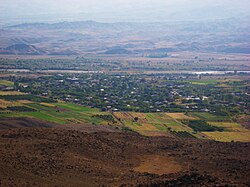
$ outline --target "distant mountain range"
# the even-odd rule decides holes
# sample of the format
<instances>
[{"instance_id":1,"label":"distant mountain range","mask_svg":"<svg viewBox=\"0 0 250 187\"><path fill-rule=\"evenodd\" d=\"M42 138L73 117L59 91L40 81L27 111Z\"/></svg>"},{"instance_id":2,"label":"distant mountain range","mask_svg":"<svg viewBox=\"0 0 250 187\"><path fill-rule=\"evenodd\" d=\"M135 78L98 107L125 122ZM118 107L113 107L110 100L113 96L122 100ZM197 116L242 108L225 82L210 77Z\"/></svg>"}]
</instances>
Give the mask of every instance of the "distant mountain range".
<instances>
[{"instance_id":1,"label":"distant mountain range","mask_svg":"<svg viewBox=\"0 0 250 187\"><path fill-rule=\"evenodd\" d=\"M94 54L117 55L130 55L137 54L147 56L160 56L165 53L182 51L199 52L208 52L239 53L250 54L250 24L247 17L240 19L230 19L210 21L169 22L135 23L126 22L116 23L103 23L92 21L66 22L52 23L27 23L4 27L0 31L0 54L35 55L74 55L90 53Z\"/></svg>"},{"instance_id":2,"label":"distant mountain range","mask_svg":"<svg viewBox=\"0 0 250 187\"><path fill-rule=\"evenodd\" d=\"M110 23L91 21L81 21L69 22L67 21L55 23L26 23L9 26L3 27L3 29L56 29L60 30L73 29L105 29L126 30L133 29L142 30L147 29L148 31L153 30L158 30L165 29L163 30L176 29L186 31L208 31L215 32L229 29L234 30L245 28L249 29L249 24L250 16L248 17L243 17L239 19L234 18L226 19L219 19L211 21L186 21L164 22L119 22ZM174 28L168 28L172 26Z\"/></svg>"}]
</instances>

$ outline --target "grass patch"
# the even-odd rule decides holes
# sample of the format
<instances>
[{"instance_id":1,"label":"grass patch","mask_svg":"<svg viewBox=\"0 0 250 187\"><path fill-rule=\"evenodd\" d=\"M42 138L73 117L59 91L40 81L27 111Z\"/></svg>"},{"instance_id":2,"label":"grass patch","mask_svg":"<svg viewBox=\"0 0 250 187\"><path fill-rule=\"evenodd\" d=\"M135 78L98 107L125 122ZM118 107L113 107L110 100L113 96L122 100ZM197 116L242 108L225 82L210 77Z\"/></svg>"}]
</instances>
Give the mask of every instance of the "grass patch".
<instances>
[{"instance_id":1,"label":"grass patch","mask_svg":"<svg viewBox=\"0 0 250 187\"><path fill-rule=\"evenodd\" d=\"M186 115L183 113L166 113L166 115L174 119L179 120L195 120L196 118Z\"/></svg>"},{"instance_id":2,"label":"grass patch","mask_svg":"<svg viewBox=\"0 0 250 187\"><path fill-rule=\"evenodd\" d=\"M21 106L22 104L16 101L8 101L0 99L0 108L3 109L8 107L17 106Z\"/></svg>"},{"instance_id":3,"label":"grass patch","mask_svg":"<svg viewBox=\"0 0 250 187\"><path fill-rule=\"evenodd\" d=\"M218 131L222 132L224 129L223 127L219 127L210 125L205 121L201 120L192 120L187 122L188 126L194 130L194 131L201 132L207 132L205 131L209 132Z\"/></svg>"},{"instance_id":4,"label":"grass patch","mask_svg":"<svg viewBox=\"0 0 250 187\"><path fill-rule=\"evenodd\" d=\"M56 112L56 109L53 107L45 106L38 103L32 103L30 104L26 104L26 105L35 109L39 111L50 112Z\"/></svg>"},{"instance_id":5,"label":"grass patch","mask_svg":"<svg viewBox=\"0 0 250 187\"><path fill-rule=\"evenodd\" d=\"M249 137L250 131L246 132L205 132L203 133L212 139L217 141L228 142L235 141L246 142L250 142L250 135Z\"/></svg>"},{"instance_id":6,"label":"grass patch","mask_svg":"<svg viewBox=\"0 0 250 187\"><path fill-rule=\"evenodd\" d=\"M12 101L25 100L37 102L47 102L51 103L52 102L56 102L55 100L48 98L36 96L28 94L21 94L17 95L19 94L13 95L8 94L6 95L1 95L0 93L0 99L6 100L8 101ZM16 93L20 93L22 92L18 92Z\"/></svg>"},{"instance_id":7,"label":"grass patch","mask_svg":"<svg viewBox=\"0 0 250 187\"><path fill-rule=\"evenodd\" d=\"M15 96L22 95L26 95L26 93L15 91L0 91L0 96Z\"/></svg>"},{"instance_id":8,"label":"grass patch","mask_svg":"<svg viewBox=\"0 0 250 187\"><path fill-rule=\"evenodd\" d=\"M221 127L225 129L226 131L235 132L243 132L248 130L241 125L237 123L231 122L209 122L209 124L217 127Z\"/></svg>"},{"instance_id":9,"label":"grass patch","mask_svg":"<svg viewBox=\"0 0 250 187\"><path fill-rule=\"evenodd\" d=\"M41 104L36 103L34 104L28 104L28 106L29 106L48 115L55 117L57 119L61 119L61 121L64 121L70 123L75 123L73 122L79 123L98 124L104 124L109 123L103 119L95 117L92 117L100 114L95 112L97 110L89 110L89 108L77 105L72 104L68 105L63 105L56 103L51 104L55 106L55 107L41 105ZM64 106L65 111L60 111L61 107L62 109ZM58 108L60 105L60 109ZM107 114L102 114L105 115Z\"/></svg>"},{"instance_id":10,"label":"grass patch","mask_svg":"<svg viewBox=\"0 0 250 187\"><path fill-rule=\"evenodd\" d=\"M33 117L39 119L45 120L51 122L61 124L66 124L67 120L67 119L58 118L56 117L43 112L29 112L31 113L27 113L25 114L29 117Z\"/></svg>"},{"instance_id":11,"label":"grass patch","mask_svg":"<svg viewBox=\"0 0 250 187\"><path fill-rule=\"evenodd\" d=\"M192 132L192 129L188 127L180 122L172 118L165 113L145 113L125 112L115 112L114 115L127 127L143 135L150 135L148 136L155 135L164 135L168 133L169 129L176 131L183 131ZM137 116L138 120L134 120Z\"/></svg>"},{"instance_id":12,"label":"grass patch","mask_svg":"<svg viewBox=\"0 0 250 187\"><path fill-rule=\"evenodd\" d=\"M218 81L217 79L210 79L206 80L188 80L183 82L187 82L195 85L215 85L219 82Z\"/></svg>"},{"instance_id":13,"label":"grass patch","mask_svg":"<svg viewBox=\"0 0 250 187\"><path fill-rule=\"evenodd\" d=\"M47 103L41 102L40 104L44 106L51 107L55 107L55 105L51 103Z\"/></svg>"},{"instance_id":14,"label":"grass patch","mask_svg":"<svg viewBox=\"0 0 250 187\"><path fill-rule=\"evenodd\" d=\"M221 116L215 115L211 113L203 112L195 112L190 114L193 115L191 116L197 117L203 120L210 121L230 121L230 117L228 116Z\"/></svg>"},{"instance_id":15,"label":"grass patch","mask_svg":"<svg viewBox=\"0 0 250 187\"><path fill-rule=\"evenodd\" d=\"M156 124L163 124L173 121L173 119L172 119L164 113L147 113L146 116L146 120L147 118L148 122Z\"/></svg>"},{"instance_id":16,"label":"grass patch","mask_svg":"<svg viewBox=\"0 0 250 187\"><path fill-rule=\"evenodd\" d=\"M33 112L37 110L34 109L29 107L23 106L9 106L5 109L12 111L21 112Z\"/></svg>"},{"instance_id":17,"label":"grass patch","mask_svg":"<svg viewBox=\"0 0 250 187\"><path fill-rule=\"evenodd\" d=\"M113 116L109 114L105 114L107 115L103 114L102 115L100 114L96 114L98 115L93 115L92 117L101 119L109 122L116 123L116 122Z\"/></svg>"},{"instance_id":18,"label":"grass patch","mask_svg":"<svg viewBox=\"0 0 250 187\"><path fill-rule=\"evenodd\" d=\"M65 109L77 112L99 112L100 110L98 109L87 107L71 103L67 103L59 102L60 103L55 103L54 105L62 108Z\"/></svg>"},{"instance_id":19,"label":"grass patch","mask_svg":"<svg viewBox=\"0 0 250 187\"><path fill-rule=\"evenodd\" d=\"M14 86L14 82L9 81L5 80L0 80L0 85L9 87L13 87Z\"/></svg>"},{"instance_id":20,"label":"grass patch","mask_svg":"<svg viewBox=\"0 0 250 187\"><path fill-rule=\"evenodd\" d=\"M160 128L152 124L142 124L134 122L128 121L123 124L127 127L126 128L133 130L131 131L133 131L137 132L142 135L149 136L164 136L164 133L167 132L162 130L164 129L158 129Z\"/></svg>"}]
</instances>

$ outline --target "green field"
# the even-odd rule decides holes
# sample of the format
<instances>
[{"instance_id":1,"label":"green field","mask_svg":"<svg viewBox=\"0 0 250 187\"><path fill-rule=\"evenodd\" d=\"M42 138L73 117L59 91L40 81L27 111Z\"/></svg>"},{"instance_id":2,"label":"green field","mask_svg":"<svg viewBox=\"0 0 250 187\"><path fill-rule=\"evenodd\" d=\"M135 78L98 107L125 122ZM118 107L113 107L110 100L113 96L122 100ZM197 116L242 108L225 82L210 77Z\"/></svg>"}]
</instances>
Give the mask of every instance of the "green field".
<instances>
[{"instance_id":1,"label":"green field","mask_svg":"<svg viewBox=\"0 0 250 187\"><path fill-rule=\"evenodd\" d=\"M102 125L117 127L121 129L131 130L146 136L168 136L182 138L202 138L213 139L219 141L250 141L248 137L250 131L241 126L240 124L232 122L228 116L218 116L210 113L200 112L196 112L186 115L183 113L147 113L125 112L101 112L99 109L87 107L71 103L60 102L51 103L23 100L15 100L13 101L1 100L2 108L0 111L0 118L10 118L27 117L39 119L55 123L62 125L67 124L79 124ZM17 96L23 98L30 98L26 96ZM206 132L208 131L214 131L212 132Z\"/></svg>"},{"instance_id":2,"label":"green field","mask_svg":"<svg viewBox=\"0 0 250 187\"><path fill-rule=\"evenodd\" d=\"M206 85L217 84L218 82L219 81L214 79L210 79L208 80L192 80L187 82L190 82L191 84L202 85Z\"/></svg>"},{"instance_id":3,"label":"green field","mask_svg":"<svg viewBox=\"0 0 250 187\"><path fill-rule=\"evenodd\" d=\"M217 131L221 132L224 131L224 127L220 127L211 125L206 122L207 121L201 120L191 120L185 123L196 132L210 132Z\"/></svg>"},{"instance_id":4,"label":"green field","mask_svg":"<svg viewBox=\"0 0 250 187\"><path fill-rule=\"evenodd\" d=\"M245 142L250 142L250 131L246 131L248 132L207 132L203 133L205 134L210 138L217 141L226 142L236 141Z\"/></svg>"},{"instance_id":5,"label":"green field","mask_svg":"<svg viewBox=\"0 0 250 187\"><path fill-rule=\"evenodd\" d=\"M233 132L242 132L248 130L241 125L237 123L233 122L210 122L208 123L214 126L221 127L223 127L226 131Z\"/></svg>"},{"instance_id":6,"label":"green field","mask_svg":"<svg viewBox=\"0 0 250 187\"><path fill-rule=\"evenodd\" d=\"M98 109L94 109L70 103L49 103L54 106L56 107L48 106L43 105L45 104L33 103L30 104L23 104L23 106L36 110L37 111L31 112L12 112L14 111L2 112L0 115L0 117L31 117L48 121L60 124L83 123L102 125L106 125L111 122L110 121L106 121L98 117L94 116L101 113ZM102 114L107 114L103 112Z\"/></svg>"},{"instance_id":7,"label":"green field","mask_svg":"<svg viewBox=\"0 0 250 187\"><path fill-rule=\"evenodd\" d=\"M220 116L205 112L192 112L194 113L189 113L194 117L196 117L203 120L210 121L229 121L231 120L229 116Z\"/></svg>"},{"instance_id":8,"label":"green field","mask_svg":"<svg viewBox=\"0 0 250 187\"><path fill-rule=\"evenodd\" d=\"M9 81L5 80L0 80L0 85L4 86L13 87L14 86L14 82Z\"/></svg>"},{"instance_id":9,"label":"green field","mask_svg":"<svg viewBox=\"0 0 250 187\"><path fill-rule=\"evenodd\" d=\"M62 108L77 112L98 112L101 110L97 109L91 108L78 105L70 103L66 103L61 102L53 104L55 105Z\"/></svg>"},{"instance_id":10,"label":"green field","mask_svg":"<svg viewBox=\"0 0 250 187\"><path fill-rule=\"evenodd\" d=\"M165 132L165 135L169 134L170 130L177 131L177 132L181 131L192 132L192 129L187 126L179 121L167 115L167 113L145 113L125 112L117 112L113 114L118 118L122 120L120 121L127 127L144 135L153 135L151 134L163 136ZM136 117L138 117L138 121L133 120Z\"/></svg>"}]
</instances>

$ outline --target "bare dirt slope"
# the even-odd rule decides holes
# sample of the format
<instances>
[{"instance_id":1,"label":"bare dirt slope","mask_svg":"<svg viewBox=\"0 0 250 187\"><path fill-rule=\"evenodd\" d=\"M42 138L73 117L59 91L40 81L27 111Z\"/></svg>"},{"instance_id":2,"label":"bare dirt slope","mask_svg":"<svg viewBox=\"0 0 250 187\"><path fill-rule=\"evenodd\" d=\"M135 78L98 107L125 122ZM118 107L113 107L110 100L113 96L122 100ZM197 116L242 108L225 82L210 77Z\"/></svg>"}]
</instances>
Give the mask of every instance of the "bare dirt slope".
<instances>
[{"instance_id":1,"label":"bare dirt slope","mask_svg":"<svg viewBox=\"0 0 250 187\"><path fill-rule=\"evenodd\" d=\"M97 132L89 133L59 128L17 128L19 129L3 130L0 131L0 186L111 186L215 186L213 185L221 186L227 184L241 186L247 186L250 182L249 176L250 172L250 143L222 143L210 141L192 140L184 140L162 137L144 137L134 133L108 132Z\"/></svg>"},{"instance_id":2,"label":"bare dirt slope","mask_svg":"<svg viewBox=\"0 0 250 187\"><path fill-rule=\"evenodd\" d=\"M21 117L23 118L11 118L1 119L0 124L0 130L6 129L21 128L36 127L49 128L57 126L56 124L50 123L46 121L40 120L33 118L27 118Z\"/></svg>"}]
</instances>

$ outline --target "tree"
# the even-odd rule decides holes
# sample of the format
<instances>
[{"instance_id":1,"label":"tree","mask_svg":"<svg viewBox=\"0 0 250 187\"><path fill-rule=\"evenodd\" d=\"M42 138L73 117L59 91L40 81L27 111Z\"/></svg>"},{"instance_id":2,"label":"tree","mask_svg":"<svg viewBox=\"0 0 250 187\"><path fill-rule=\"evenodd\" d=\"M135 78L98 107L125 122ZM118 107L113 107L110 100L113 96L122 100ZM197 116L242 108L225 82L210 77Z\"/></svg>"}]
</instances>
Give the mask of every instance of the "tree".
<instances>
[{"instance_id":1,"label":"tree","mask_svg":"<svg viewBox=\"0 0 250 187\"><path fill-rule=\"evenodd\" d=\"M134 121L136 122L140 119L138 117L134 117Z\"/></svg>"}]
</instances>

